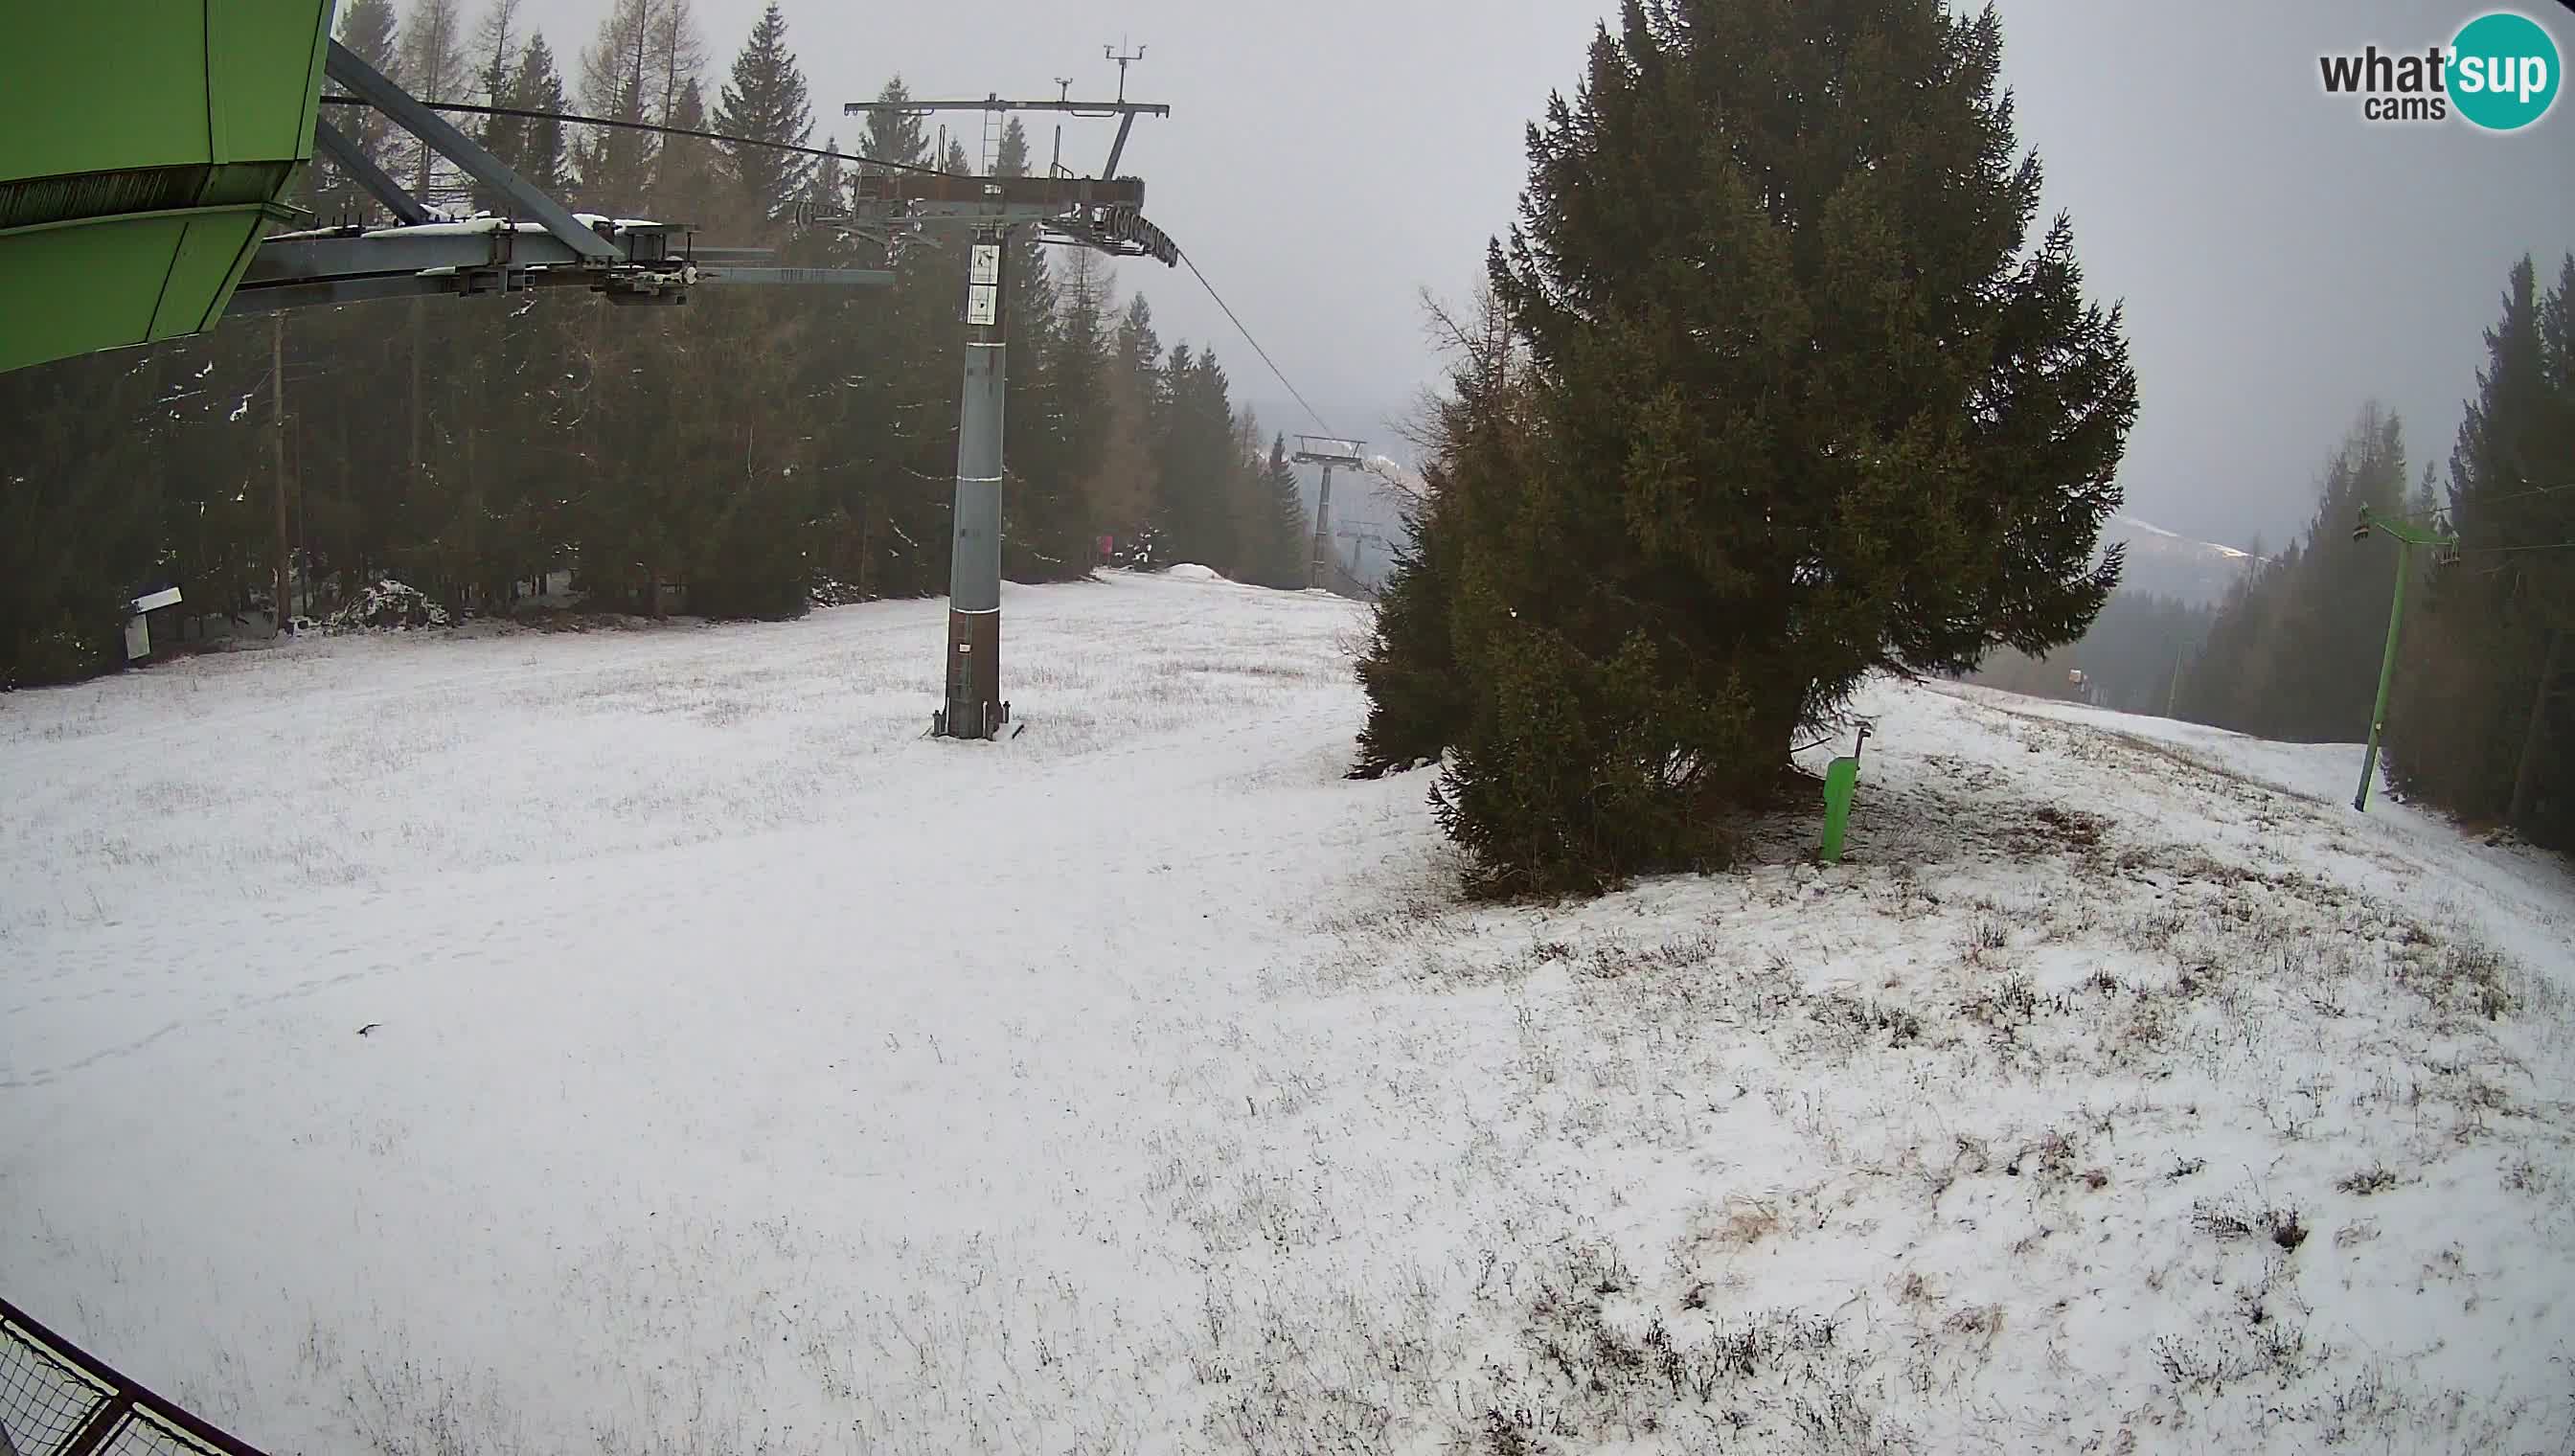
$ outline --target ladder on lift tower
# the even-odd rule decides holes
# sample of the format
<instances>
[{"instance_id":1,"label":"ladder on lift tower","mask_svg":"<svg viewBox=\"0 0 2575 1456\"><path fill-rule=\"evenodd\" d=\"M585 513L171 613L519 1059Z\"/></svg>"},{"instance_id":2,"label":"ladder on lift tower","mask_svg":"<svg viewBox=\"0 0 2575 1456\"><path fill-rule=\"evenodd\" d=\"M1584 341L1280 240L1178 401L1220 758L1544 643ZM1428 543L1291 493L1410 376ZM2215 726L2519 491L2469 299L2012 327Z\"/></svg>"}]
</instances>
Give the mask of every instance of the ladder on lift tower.
<instances>
[{"instance_id":1,"label":"ladder on lift tower","mask_svg":"<svg viewBox=\"0 0 2575 1456\"><path fill-rule=\"evenodd\" d=\"M984 112L982 152L979 164L979 174L988 177L995 175L1000 158L1000 147L1007 130L1008 113L995 107Z\"/></svg>"}]
</instances>

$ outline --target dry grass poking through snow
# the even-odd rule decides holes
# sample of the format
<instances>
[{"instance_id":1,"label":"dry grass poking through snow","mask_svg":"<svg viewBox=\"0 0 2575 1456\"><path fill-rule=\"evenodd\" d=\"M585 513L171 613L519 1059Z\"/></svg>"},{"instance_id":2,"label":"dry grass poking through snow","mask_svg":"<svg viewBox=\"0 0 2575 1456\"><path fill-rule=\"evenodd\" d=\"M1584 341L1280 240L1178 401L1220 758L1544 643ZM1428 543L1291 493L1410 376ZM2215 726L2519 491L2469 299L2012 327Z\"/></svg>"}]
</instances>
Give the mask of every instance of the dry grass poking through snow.
<instances>
[{"instance_id":1,"label":"dry grass poking through snow","mask_svg":"<svg viewBox=\"0 0 2575 1456\"><path fill-rule=\"evenodd\" d=\"M0 704L0 1257L13 1296L159 1386L277 1449L445 1452L1343 1452L2552 1451L2575 1445L2575 1023L2566 997L2575 885L2558 865L2475 847L2401 808L2358 818L2304 782L2347 772L2339 751L2110 731L1917 689L1880 687L1846 864L1804 863L1812 822L1769 825L1741 873L1655 881L1584 906L1462 908L1417 775L1341 780L1358 715L1337 600L1129 579L1012 594L1006 664L1027 737L975 747L927 743L938 604L875 604L770 628L434 643L347 643L195 664ZM303 750L231 760L197 750L218 735Z\"/></svg>"},{"instance_id":2,"label":"dry grass poking through snow","mask_svg":"<svg viewBox=\"0 0 2575 1456\"><path fill-rule=\"evenodd\" d=\"M2276 852L2282 835L2349 841L2304 800L2110 741L2052 755L2042 803L2011 760L2033 732L2060 748L2084 733L1919 697L1897 700L1898 729L1872 746L1859 858L1831 872L1793 860L1781 829L1774 862L1726 880L1659 882L1573 910L1449 911L1416 890L1339 924L1319 983L1367 1016L1425 994L1508 1005L1511 1033L1484 1041L1480 1096L1432 1095L1430 1105L1478 1107L1477 1177L1528 1200L1502 1217L1551 1237L1486 1255L1436 1419L1454 1450L1493 1453L1623 1450L2564 1450L2575 1437L2575 1206L2566 985L2492 943L2470 907L2414 881L2358 884ZM1605 1198L1563 1197L1562 1179L1605 1181Z\"/></svg>"}]
</instances>

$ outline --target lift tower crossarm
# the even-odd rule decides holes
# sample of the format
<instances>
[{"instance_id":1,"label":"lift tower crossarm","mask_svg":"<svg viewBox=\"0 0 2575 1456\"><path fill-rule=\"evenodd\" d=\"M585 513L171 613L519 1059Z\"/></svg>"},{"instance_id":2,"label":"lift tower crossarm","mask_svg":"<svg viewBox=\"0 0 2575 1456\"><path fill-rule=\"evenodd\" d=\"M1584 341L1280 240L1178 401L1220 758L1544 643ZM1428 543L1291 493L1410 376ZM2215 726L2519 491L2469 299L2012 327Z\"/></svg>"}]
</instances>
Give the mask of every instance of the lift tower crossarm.
<instances>
[{"instance_id":1,"label":"lift tower crossarm","mask_svg":"<svg viewBox=\"0 0 2575 1456\"><path fill-rule=\"evenodd\" d=\"M994 178L932 174L861 175L852 189L859 211L883 225L936 222L954 226L1036 225L1048 241L1079 245L1117 256L1149 257L1170 267L1179 264L1178 245L1140 213L1145 193L1142 179L1018 177Z\"/></svg>"},{"instance_id":2,"label":"lift tower crossarm","mask_svg":"<svg viewBox=\"0 0 2575 1456\"><path fill-rule=\"evenodd\" d=\"M1096 118L1139 115L1169 117L1173 108L1168 104L1115 101L1074 101L1067 99L1031 101L1000 98L997 94L981 99L890 102L846 102L845 115L887 113L922 115L944 111L1007 111L1058 112Z\"/></svg>"},{"instance_id":3,"label":"lift tower crossarm","mask_svg":"<svg viewBox=\"0 0 2575 1456\"><path fill-rule=\"evenodd\" d=\"M1094 118L1119 117L1120 126L1102 175L1114 178L1137 116L1169 117L1172 109L1168 104L1131 102L1122 98L1114 101L1025 101L1004 99L995 94L981 100L959 100L845 103L845 115L895 114L915 117L943 111L1005 112L1010 111L1053 112Z\"/></svg>"},{"instance_id":4,"label":"lift tower crossarm","mask_svg":"<svg viewBox=\"0 0 2575 1456\"><path fill-rule=\"evenodd\" d=\"M548 234L589 261L604 264L625 262L622 251L577 220L567 209L519 177L513 170L335 39L330 41L325 67L330 78L382 112L480 182L507 198L514 210L542 225Z\"/></svg>"},{"instance_id":5,"label":"lift tower crossarm","mask_svg":"<svg viewBox=\"0 0 2575 1456\"><path fill-rule=\"evenodd\" d=\"M2364 506L2360 514L2360 524L2354 533L2355 539L2363 539L2372 530L2382 532L2410 547L2439 548L2456 544L2457 538L2404 521L2394 521L2377 515Z\"/></svg>"}]
</instances>

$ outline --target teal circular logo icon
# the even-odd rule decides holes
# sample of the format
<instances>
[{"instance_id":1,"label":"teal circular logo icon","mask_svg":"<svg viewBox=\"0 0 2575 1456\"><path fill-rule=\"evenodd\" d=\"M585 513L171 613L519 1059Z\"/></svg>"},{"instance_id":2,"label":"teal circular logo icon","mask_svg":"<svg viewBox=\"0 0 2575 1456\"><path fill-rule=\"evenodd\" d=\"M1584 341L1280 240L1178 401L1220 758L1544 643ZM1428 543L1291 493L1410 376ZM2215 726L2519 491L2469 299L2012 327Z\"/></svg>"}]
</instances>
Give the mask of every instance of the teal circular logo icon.
<instances>
[{"instance_id":1,"label":"teal circular logo icon","mask_svg":"<svg viewBox=\"0 0 2575 1456\"><path fill-rule=\"evenodd\" d=\"M2452 43L2447 85L2453 107L2470 124L2492 131L2513 131L2529 126L2549 111L2561 84L2560 52L2551 34L2535 20L2512 12L2496 12L2477 17L2460 30Z\"/></svg>"}]
</instances>

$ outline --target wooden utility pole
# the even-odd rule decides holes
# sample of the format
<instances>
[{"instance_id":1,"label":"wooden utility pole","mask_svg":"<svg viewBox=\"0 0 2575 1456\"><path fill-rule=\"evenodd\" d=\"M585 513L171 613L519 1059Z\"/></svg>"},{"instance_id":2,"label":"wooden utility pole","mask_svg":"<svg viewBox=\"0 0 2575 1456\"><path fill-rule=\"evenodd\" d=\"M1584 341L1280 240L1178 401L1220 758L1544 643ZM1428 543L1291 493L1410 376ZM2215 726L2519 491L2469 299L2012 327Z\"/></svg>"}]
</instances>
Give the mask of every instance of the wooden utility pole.
<instances>
[{"instance_id":1,"label":"wooden utility pole","mask_svg":"<svg viewBox=\"0 0 2575 1456\"><path fill-rule=\"evenodd\" d=\"M290 541L287 490L285 414L283 402L283 337L284 313L272 313L272 428L275 481L275 617L277 633L281 638L290 634L292 618Z\"/></svg>"}]
</instances>

